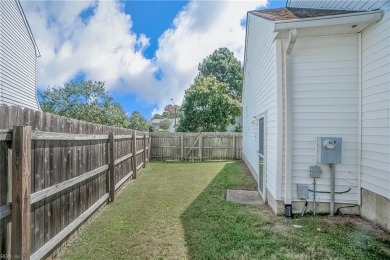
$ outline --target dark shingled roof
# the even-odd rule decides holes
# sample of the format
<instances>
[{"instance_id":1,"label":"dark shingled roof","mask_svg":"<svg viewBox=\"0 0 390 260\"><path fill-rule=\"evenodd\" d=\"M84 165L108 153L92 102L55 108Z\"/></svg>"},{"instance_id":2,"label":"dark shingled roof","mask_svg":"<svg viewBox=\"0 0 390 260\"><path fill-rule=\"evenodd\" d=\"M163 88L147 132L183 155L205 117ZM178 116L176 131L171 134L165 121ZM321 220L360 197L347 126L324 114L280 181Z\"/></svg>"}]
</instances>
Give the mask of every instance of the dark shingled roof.
<instances>
[{"instance_id":1,"label":"dark shingled roof","mask_svg":"<svg viewBox=\"0 0 390 260\"><path fill-rule=\"evenodd\" d=\"M250 13L268 20L275 21L285 20L300 19L317 17L337 15L353 13L359 12L360 11L340 10L330 10L320 9L298 8L278 8L276 9L272 9L255 11L251 11Z\"/></svg>"}]
</instances>

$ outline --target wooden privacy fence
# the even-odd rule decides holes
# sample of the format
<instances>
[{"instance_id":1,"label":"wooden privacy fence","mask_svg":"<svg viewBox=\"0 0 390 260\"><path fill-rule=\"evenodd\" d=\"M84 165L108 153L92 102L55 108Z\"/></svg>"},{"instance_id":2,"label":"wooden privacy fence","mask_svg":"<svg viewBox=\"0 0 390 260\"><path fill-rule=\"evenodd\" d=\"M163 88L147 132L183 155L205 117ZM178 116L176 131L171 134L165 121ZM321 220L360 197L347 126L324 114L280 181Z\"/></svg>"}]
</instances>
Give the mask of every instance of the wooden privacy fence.
<instances>
[{"instance_id":1,"label":"wooden privacy fence","mask_svg":"<svg viewBox=\"0 0 390 260\"><path fill-rule=\"evenodd\" d=\"M151 133L151 145L150 158L153 160L170 160L193 161L203 161L226 160L242 160L242 133L175 133L157 132L155 133Z\"/></svg>"},{"instance_id":2,"label":"wooden privacy fence","mask_svg":"<svg viewBox=\"0 0 390 260\"><path fill-rule=\"evenodd\" d=\"M136 177L137 171L149 161L150 141L149 133L88 123L28 109L12 106L0 105L0 132L0 253L3 258L41 259L50 255L87 219L100 207L106 203L114 201L116 191L128 180Z\"/></svg>"}]
</instances>

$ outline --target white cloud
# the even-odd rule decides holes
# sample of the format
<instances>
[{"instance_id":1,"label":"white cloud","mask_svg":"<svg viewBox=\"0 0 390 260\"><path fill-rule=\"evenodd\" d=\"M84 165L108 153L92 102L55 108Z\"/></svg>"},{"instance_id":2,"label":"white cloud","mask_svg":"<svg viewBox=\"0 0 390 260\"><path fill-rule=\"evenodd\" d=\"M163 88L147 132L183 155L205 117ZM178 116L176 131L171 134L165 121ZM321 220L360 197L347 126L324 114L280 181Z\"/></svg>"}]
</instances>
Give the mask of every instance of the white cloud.
<instances>
[{"instance_id":1,"label":"white cloud","mask_svg":"<svg viewBox=\"0 0 390 260\"><path fill-rule=\"evenodd\" d=\"M158 104L161 110L173 97L176 103L182 102L184 90L189 87L196 74L199 62L219 47L228 47L242 62L244 49L245 31L240 22L245 18L247 11L266 4L268 0L250 1L195 1L190 2L177 16L173 23L173 28L168 29L159 39L159 46L154 59L148 59L143 56L143 52L149 45L149 40L145 34L137 35L132 32L132 17L124 12L122 3L111 1L100 2L90 1L39 2L35 1L22 2L42 56L37 62L37 80L38 86L61 85L73 78L80 73L84 73L88 79L105 81L108 89L118 89L132 92L144 100ZM163 76L160 82L154 76L157 71L161 71ZM89 12L89 17L85 21L85 15L81 17L81 12Z\"/></svg>"},{"instance_id":2,"label":"white cloud","mask_svg":"<svg viewBox=\"0 0 390 260\"><path fill-rule=\"evenodd\" d=\"M266 0L260 1L192 1L187 6L174 20L174 28L168 30L159 38L159 48L156 54L157 62L157 67L163 68L165 76L163 82L165 96L174 98L181 101L185 90L192 82L197 73L197 68L199 63L216 49L222 47L226 47L233 51L238 59L243 62L245 38L245 28L241 27L241 22L246 16L247 11L256 9L259 6L263 6L267 4Z\"/></svg>"},{"instance_id":3,"label":"white cloud","mask_svg":"<svg viewBox=\"0 0 390 260\"><path fill-rule=\"evenodd\" d=\"M130 15L124 13L122 3L110 1L98 2L90 1L40 2L24 2L24 7L41 53L41 58L38 59L37 68L37 86L61 85L70 80L80 73L85 74L88 79L105 81L108 89L120 88L135 92L142 98L147 99L149 93L153 92L153 88L157 85L157 80L154 79L153 74L156 69L152 61L143 57L142 52L149 44L148 38L144 35L138 36L131 32L132 23ZM80 14L87 9L91 14L88 19L84 22ZM142 83L147 82L147 86Z\"/></svg>"}]
</instances>

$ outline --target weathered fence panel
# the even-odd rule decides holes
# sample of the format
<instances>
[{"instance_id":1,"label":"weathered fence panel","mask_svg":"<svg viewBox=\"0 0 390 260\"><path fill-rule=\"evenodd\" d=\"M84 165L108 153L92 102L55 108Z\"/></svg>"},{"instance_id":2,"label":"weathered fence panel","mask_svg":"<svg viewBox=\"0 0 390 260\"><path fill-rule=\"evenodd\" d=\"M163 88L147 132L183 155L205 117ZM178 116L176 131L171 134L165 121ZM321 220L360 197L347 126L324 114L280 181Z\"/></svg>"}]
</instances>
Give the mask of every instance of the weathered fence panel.
<instances>
[{"instance_id":1,"label":"weathered fence panel","mask_svg":"<svg viewBox=\"0 0 390 260\"><path fill-rule=\"evenodd\" d=\"M171 160L194 161L204 161L227 160L242 160L242 133L172 133L158 132L156 133L151 133L152 138L151 139L150 158L153 160Z\"/></svg>"},{"instance_id":2,"label":"weathered fence panel","mask_svg":"<svg viewBox=\"0 0 390 260\"><path fill-rule=\"evenodd\" d=\"M110 202L114 200L116 191L128 180L135 177L136 172L149 161L150 143L150 135L146 132L137 132L132 130L89 123L40 112L15 106L0 105L0 254L7 257L23 257L23 259L40 259L50 255L88 218L111 198ZM20 139L14 129L17 125L19 130L26 128L21 126L27 126L31 131L31 138L28 142L31 148L27 149L28 156L20 157L16 148L20 146ZM14 177L19 168L14 166L12 171L11 165L20 165L20 158L29 160L30 168L23 173L23 182L14 180L10 176ZM28 189L25 187L28 178ZM22 162L22 169L26 168Z\"/></svg>"}]
</instances>

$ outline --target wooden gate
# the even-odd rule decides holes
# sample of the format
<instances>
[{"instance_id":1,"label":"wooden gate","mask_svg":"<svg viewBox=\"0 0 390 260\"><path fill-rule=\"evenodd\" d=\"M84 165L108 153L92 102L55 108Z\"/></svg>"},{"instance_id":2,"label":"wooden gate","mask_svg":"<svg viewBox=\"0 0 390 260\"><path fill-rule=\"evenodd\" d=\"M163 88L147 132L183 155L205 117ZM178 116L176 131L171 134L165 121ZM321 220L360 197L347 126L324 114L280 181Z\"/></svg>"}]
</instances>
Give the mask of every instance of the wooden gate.
<instances>
[{"instance_id":1,"label":"wooden gate","mask_svg":"<svg viewBox=\"0 0 390 260\"><path fill-rule=\"evenodd\" d=\"M242 133L174 133L158 132L156 133L151 133L152 138L151 141L151 151L150 153L151 159L158 160L171 160L194 161L234 160L242 160Z\"/></svg>"}]
</instances>

